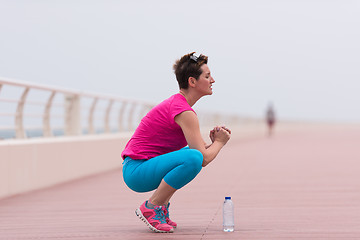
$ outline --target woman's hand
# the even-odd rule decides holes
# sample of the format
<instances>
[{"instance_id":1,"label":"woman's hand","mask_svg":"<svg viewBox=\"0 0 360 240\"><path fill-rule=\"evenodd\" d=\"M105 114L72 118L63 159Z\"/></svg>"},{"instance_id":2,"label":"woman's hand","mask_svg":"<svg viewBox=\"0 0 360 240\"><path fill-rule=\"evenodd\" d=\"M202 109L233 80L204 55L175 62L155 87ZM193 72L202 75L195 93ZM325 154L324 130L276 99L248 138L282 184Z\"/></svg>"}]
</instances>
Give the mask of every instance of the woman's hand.
<instances>
[{"instance_id":1,"label":"woman's hand","mask_svg":"<svg viewBox=\"0 0 360 240\"><path fill-rule=\"evenodd\" d=\"M213 137L214 141L218 141L224 145L227 143L230 138L231 134L231 131L228 129L224 127L215 127L213 134Z\"/></svg>"},{"instance_id":2,"label":"woman's hand","mask_svg":"<svg viewBox=\"0 0 360 240\"><path fill-rule=\"evenodd\" d=\"M211 129L209 136L212 142L212 144L215 140L215 135L214 135L216 131L220 131L218 130L222 129L226 130L229 134L231 134L231 130L224 126L216 126L212 131Z\"/></svg>"}]
</instances>

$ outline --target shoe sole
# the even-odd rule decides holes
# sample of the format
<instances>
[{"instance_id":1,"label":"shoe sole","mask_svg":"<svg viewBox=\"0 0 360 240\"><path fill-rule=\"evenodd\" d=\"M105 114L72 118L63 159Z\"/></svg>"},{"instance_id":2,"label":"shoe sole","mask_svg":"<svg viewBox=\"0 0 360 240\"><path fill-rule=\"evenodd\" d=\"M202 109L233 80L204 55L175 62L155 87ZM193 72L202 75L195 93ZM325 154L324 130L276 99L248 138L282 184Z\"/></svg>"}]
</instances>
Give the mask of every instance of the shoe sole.
<instances>
[{"instance_id":1,"label":"shoe sole","mask_svg":"<svg viewBox=\"0 0 360 240\"><path fill-rule=\"evenodd\" d=\"M143 215L140 209L139 208L135 210L136 215L149 227L149 229L155 232L160 233L173 233L174 230L172 229L169 231L165 231L156 229L155 227L151 225Z\"/></svg>"}]
</instances>

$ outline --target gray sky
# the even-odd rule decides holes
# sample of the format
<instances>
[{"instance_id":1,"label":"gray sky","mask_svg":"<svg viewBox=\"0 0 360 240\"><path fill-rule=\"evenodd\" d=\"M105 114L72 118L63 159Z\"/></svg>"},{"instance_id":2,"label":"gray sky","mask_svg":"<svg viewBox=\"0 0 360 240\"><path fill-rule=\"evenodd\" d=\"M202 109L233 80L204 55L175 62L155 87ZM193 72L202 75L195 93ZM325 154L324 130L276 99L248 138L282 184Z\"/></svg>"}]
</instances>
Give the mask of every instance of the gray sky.
<instances>
[{"instance_id":1,"label":"gray sky","mask_svg":"<svg viewBox=\"0 0 360 240\"><path fill-rule=\"evenodd\" d=\"M174 1L165 0L135 1L43 0L0 0L0 76L38 83L111 94L159 102L179 90L171 67L176 59L187 53L195 51L209 56L209 66L215 79L214 94L199 101L196 108L219 112L234 113L261 118L269 101L273 102L279 118L293 120L360 122L360 1L291 0L283 1L196 0Z\"/></svg>"}]
</instances>

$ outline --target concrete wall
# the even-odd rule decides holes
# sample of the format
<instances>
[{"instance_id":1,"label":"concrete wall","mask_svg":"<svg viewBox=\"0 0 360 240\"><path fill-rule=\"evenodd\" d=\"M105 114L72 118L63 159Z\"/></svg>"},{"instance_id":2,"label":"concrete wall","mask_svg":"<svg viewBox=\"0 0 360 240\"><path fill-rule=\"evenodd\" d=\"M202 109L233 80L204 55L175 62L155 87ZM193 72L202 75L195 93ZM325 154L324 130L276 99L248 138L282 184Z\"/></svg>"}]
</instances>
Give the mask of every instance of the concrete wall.
<instances>
[{"instance_id":1,"label":"concrete wall","mask_svg":"<svg viewBox=\"0 0 360 240\"><path fill-rule=\"evenodd\" d=\"M60 183L121 167L122 160L120 154L131 134L120 134L102 135L71 137L45 138L33 139L0 141L0 198L51 186Z\"/></svg>"}]
</instances>

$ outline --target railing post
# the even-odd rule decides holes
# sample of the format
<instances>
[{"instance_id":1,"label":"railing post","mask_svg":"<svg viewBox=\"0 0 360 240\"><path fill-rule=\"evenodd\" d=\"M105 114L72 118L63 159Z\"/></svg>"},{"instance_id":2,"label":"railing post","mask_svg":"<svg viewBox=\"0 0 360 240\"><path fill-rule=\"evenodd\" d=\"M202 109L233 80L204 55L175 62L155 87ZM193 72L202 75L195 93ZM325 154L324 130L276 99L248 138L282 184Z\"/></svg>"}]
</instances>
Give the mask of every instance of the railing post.
<instances>
[{"instance_id":1,"label":"railing post","mask_svg":"<svg viewBox=\"0 0 360 240\"><path fill-rule=\"evenodd\" d=\"M53 136L50 125L50 112L52 104L53 99L56 93L56 91L52 91L52 92L49 98L45 107L45 109L43 119L43 136L45 137L49 137Z\"/></svg>"},{"instance_id":2,"label":"railing post","mask_svg":"<svg viewBox=\"0 0 360 240\"><path fill-rule=\"evenodd\" d=\"M134 129L133 122L134 112L137 104L135 103L137 102L133 102L131 105L129 112L128 119L128 121L127 130L130 131Z\"/></svg>"},{"instance_id":3,"label":"railing post","mask_svg":"<svg viewBox=\"0 0 360 240\"><path fill-rule=\"evenodd\" d=\"M121 132L124 130L124 114L127 104L127 102L125 101L123 101L119 112L118 123L118 131Z\"/></svg>"},{"instance_id":4,"label":"railing post","mask_svg":"<svg viewBox=\"0 0 360 240\"><path fill-rule=\"evenodd\" d=\"M94 113L98 100L98 98L94 98L94 99L89 112L88 127L88 133L91 134L95 134L95 130L93 121L93 117Z\"/></svg>"},{"instance_id":5,"label":"railing post","mask_svg":"<svg viewBox=\"0 0 360 240\"><path fill-rule=\"evenodd\" d=\"M148 108L148 106L144 104L144 106L143 104L139 113L138 120L139 118L139 123L143 117L144 117L147 112Z\"/></svg>"},{"instance_id":6,"label":"railing post","mask_svg":"<svg viewBox=\"0 0 360 240\"><path fill-rule=\"evenodd\" d=\"M65 135L80 135L81 133L81 128L80 107L80 99L79 95L73 94L69 95L65 95Z\"/></svg>"},{"instance_id":7,"label":"railing post","mask_svg":"<svg viewBox=\"0 0 360 240\"><path fill-rule=\"evenodd\" d=\"M111 109L114 102L115 101L111 99L110 101L109 99L109 101L108 108L107 106L104 122L105 120L104 124L105 130L106 133L110 133L111 131L109 122Z\"/></svg>"},{"instance_id":8,"label":"railing post","mask_svg":"<svg viewBox=\"0 0 360 240\"><path fill-rule=\"evenodd\" d=\"M16 132L16 138L26 138L26 135L23 124L23 111L26 98L30 89L29 87L26 87L21 97L17 107L15 120Z\"/></svg>"}]
</instances>

